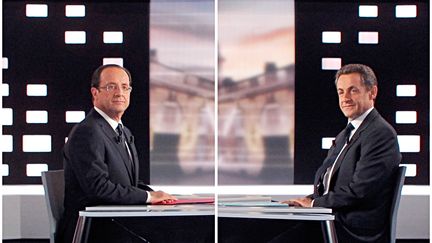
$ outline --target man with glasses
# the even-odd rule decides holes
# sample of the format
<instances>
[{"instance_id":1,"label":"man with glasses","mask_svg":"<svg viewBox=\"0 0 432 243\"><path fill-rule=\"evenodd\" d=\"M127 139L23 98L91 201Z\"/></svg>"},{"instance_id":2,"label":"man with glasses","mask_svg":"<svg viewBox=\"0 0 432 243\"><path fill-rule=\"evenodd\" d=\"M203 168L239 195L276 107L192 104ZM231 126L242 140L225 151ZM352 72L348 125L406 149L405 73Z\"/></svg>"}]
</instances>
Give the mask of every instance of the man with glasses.
<instances>
[{"instance_id":1,"label":"man with glasses","mask_svg":"<svg viewBox=\"0 0 432 243\"><path fill-rule=\"evenodd\" d=\"M91 83L91 91L94 108L88 114L85 119L74 127L68 136L68 140L64 148L65 193L64 206L65 210L59 225L56 242L71 242L72 240L78 216L78 212L88 206L108 204L140 204L155 203L165 201L176 200L176 198L162 191L154 191L149 187L139 181L138 176L139 168L138 157L131 131L123 125L121 119L130 102L131 84L131 73L126 69L117 65L103 65L94 72ZM96 242L124 242L120 226L114 227L112 222L101 222L102 234L90 234L90 237L98 237Z\"/></svg>"}]
</instances>

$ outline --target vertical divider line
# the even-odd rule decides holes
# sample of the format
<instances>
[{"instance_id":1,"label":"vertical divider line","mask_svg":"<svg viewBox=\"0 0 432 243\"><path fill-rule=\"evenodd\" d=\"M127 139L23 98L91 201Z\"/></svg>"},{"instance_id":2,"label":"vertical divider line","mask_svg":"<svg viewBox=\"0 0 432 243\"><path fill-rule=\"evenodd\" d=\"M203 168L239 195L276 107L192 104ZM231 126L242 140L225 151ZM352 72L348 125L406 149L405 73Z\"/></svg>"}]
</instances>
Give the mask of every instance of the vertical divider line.
<instances>
[{"instance_id":1,"label":"vertical divider line","mask_svg":"<svg viewBox=\"0 0 432 243\"><path fill-rule=\"evenodd\" d=\"M214 155L214 169L215 175L214 188L215 204L214 202L215 218L215 227L214 225L215 242L218 242L218 197L219 193L218 188L218 82L218 24L218 0L214 0L214 67L215 65L214 74L214 150L215 148Z\"/></svg>"}]
</instances>

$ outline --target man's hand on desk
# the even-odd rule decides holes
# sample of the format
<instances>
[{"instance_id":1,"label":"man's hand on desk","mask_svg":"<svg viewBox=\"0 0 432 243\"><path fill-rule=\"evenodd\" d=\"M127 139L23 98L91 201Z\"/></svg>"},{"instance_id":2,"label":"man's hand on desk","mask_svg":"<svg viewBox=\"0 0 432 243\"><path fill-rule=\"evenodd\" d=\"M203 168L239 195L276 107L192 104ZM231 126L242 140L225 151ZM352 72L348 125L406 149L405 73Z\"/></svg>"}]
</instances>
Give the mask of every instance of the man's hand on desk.
<instances>
[{"instance_id":1,"label":"man's hand on desk","mask_svg":"<svg viewBox=\"0 0 432 243\"><path fill-rule=\"evenodd\" d=\"M171 202L179 199L169 194L162 191L149 191L149 192L151 196L151 202L152 204L162 202Z\"/></svg>"},{"instance_id":2,"label":"man's hand on desk","mask_svg":"<svg viewBox=\"0 0 432 243\"><path fill-rule=\"evenodd\" d=\"M302 197L304 198L289 199L291 200L282 201L282 203L284 203L288 204L292 206L307 207L312 207L312 199L307 197Z\"/></svg>"}]
</instances>

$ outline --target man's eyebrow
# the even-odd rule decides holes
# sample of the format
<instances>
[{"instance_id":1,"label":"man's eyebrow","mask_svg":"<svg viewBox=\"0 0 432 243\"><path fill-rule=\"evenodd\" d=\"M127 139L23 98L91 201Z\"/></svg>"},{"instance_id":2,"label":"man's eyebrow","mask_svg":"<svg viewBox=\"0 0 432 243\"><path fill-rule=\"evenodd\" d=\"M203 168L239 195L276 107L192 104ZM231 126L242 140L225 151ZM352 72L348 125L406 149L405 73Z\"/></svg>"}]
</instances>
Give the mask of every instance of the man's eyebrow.
<instances>
[{"instance_id":1,"label":"man's eyebrow","mask_svg":"<svg viewBox=\"0 0 432 243\"><path fill-rule=\"evenodd\" d=\"M337 90L343 90L347 89L358 88L357 86L353 85L352 85L348 87L344 89L345 88L338 87Z\"/></svg>"}]
</instances>

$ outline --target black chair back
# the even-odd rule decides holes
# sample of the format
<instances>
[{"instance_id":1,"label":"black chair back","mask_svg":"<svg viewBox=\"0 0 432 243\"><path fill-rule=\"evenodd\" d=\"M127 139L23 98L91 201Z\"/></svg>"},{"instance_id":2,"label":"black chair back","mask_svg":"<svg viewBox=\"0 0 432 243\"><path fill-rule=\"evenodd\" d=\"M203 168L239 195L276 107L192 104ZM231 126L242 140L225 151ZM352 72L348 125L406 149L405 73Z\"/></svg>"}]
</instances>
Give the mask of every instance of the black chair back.
<instances>
[{"instance_id":1,"label":"black chair back","mask_svg":"<svg viewBox=\"0 0 432 243\"><path fill-rule=\"evenodd\" d=\"M396 241L396 233L397 217L398 211L401 195L401 193L405 178L406 168L405 166L400 166L397 171L397 174L395 178L395 182L393 198L391 207L390 218L390 241L391 243L395 243Z\"/></svg>"},{"instance_id":2,"label":"black chair back","mask_svg":"<svg viewBox=\"0 0 432 243\"><path fill-rule=\"evenodd\" d=\"M64 192L65 188L64 177L64 170L54 170L52 171L48 171L42 172L42 183L44 188L47 207L50 224L50 242L54 243L55 236L57 225L63 213L64 209L63 200L64 202Z\"/></svg>"}]
</instances>

